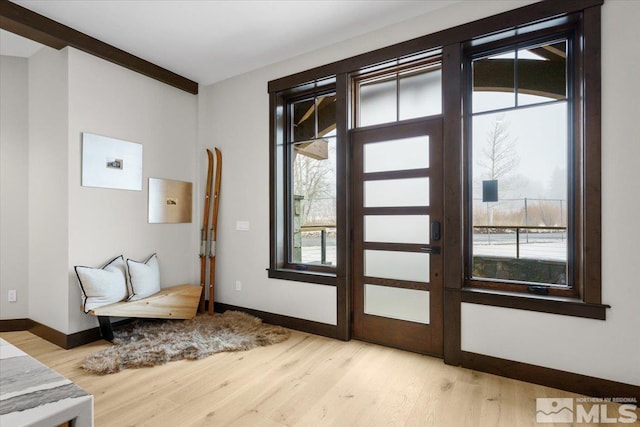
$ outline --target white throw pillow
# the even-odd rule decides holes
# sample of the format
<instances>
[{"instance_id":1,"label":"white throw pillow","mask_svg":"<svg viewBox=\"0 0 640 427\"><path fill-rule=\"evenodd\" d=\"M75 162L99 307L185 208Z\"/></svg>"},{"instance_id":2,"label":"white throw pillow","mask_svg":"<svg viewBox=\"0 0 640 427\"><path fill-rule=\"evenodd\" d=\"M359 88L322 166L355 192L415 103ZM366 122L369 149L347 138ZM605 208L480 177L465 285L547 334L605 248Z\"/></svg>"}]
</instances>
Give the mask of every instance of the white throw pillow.
<instances>
[{"instance_id":1,"label":"white throw pillow","mask_svg":"<svg viewBox=\"0 0 640 427\"><path fill-rule=\"evenodd\" d=\"M126 280L126 268L124 258L120 255L107 263L103 268L94 268L82 266L74 266L82 294L82 298L83 308L86 313L95 308L124 300L128 298L128 292Z\"/></svg>"},{"instance_id":2,"label":"white throw pillow","mask_svg":"<svg viewBox=\"0 0 640 427\"><path fill-rule=\"evenodd\" d=\"M131 301L139 300L154 294L161 290L160 283L159 264L155 253L143 262L127 259L127 263L132 293L129 299Z\"/></svg>"}]
</instances>

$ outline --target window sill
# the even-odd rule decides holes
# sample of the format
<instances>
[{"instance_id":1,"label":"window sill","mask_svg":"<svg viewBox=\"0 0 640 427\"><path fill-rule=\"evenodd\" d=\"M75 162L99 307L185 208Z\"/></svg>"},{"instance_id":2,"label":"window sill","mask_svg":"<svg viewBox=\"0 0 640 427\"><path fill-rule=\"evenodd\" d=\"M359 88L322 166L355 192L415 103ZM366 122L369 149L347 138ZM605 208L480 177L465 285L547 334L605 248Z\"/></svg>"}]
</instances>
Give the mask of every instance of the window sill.
<instances>
[{"instance_id":1,"label":"window sill","mask_svg":"<svg viewBox=\"0 0 640 427\"><path fill-rule=\"evenodd\" d=\"M581 300L574 298L545 296L541 295L524 294L473 288L463 288L461 291L461 298L462 302L494 306L548 313L595 319L602 320L606 320L606 309L611 307L609 305L586 303Z\"/></svg>"},{"instance_id":2,"label":"window sill","mask_svg":"<svg viewBox=\"0 0 640 427\"><path fill-rule=\"evenodd\" d=\"M272 269L267 269L269 278L311 283L332 286L337 286L337 276L333 273L326 273L310 271L304 271L288 269Z\"/></svg>"}]
</instances>

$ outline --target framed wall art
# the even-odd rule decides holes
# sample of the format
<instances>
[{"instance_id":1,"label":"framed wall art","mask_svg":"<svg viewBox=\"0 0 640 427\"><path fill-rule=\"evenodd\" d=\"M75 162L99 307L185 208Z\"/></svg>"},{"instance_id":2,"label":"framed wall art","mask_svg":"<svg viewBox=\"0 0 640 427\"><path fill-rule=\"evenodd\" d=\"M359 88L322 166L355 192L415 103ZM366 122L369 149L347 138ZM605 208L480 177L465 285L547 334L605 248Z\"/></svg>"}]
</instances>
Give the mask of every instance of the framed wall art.
<instances>
[{"instance_id":1,"label":"framed wall art","mask_svg":"<svg viewBox=\"0 0 640 427\"><path fill-rule=\"evenodd\" d=\"M192 183L188 182L154 178L149 178L149 196L148 219L148 223L188 223L192 222Z\"/></svg>"},{"instance_id":2,"label":"framed wall art","mask_svg":"<svg viewBox=\"0 0 640 427\"><path fill-rule=\"evenodd\" d=\"M109 137L82 132L82 186L142 191L142 159L143 149L142 144L125 141Z\"/></svg>"}]
</instances>

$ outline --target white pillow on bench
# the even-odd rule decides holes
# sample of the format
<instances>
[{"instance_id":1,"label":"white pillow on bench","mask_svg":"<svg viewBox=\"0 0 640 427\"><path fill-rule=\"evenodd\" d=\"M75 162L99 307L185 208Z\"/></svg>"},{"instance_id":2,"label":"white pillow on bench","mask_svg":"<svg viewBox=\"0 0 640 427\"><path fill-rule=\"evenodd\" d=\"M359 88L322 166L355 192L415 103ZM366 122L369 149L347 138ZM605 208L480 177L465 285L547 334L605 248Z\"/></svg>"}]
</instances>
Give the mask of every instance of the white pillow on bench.
<instances>
[{"instance_id":1,"label":"white pillow on bench","mask_svg":"<svg viewBox=\"0 0 640 427\"><path fill-rule=\"evenodd\" d=\"M142 299L157 293L161 290L160 283L159 264L155 253L143 262L127 259L127 263L131 288L131 295L128 300L132 301Z\"/></svg>"},{"instance_id":2,"label":"white pillow on bench","mask_svg":"<svg viewBox=\"0 0 640 427\"><path fill-rule=\"evenodd\" d=\"M74 267L81 288L83 308L86 313L95 308L121 301L127 299L128 295L124 257L120 255L107 263L103 268L96 268L81 266Z\"/></svg>"}]
</instances>

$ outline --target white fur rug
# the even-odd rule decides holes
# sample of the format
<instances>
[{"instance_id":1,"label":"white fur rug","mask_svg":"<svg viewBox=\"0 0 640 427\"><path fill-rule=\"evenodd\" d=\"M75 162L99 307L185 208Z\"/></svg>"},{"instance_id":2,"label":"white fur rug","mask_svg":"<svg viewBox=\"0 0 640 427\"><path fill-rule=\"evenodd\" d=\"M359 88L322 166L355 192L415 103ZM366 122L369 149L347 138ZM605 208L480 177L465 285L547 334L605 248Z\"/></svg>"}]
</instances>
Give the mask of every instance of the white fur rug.
<instances>
[{"instance_id":1,"label":"white fur rug","mask_svg":"<svg viewBox=\"0 0 640 427\"><path fill-rule=\"evenodd\" d=\"M148 367L182 359L201 359L218 352L247 350L255 347L268 345L284 341L289 337L289 331L282 327L263 324L261 319L239 311L226 311L226 313L210 315L202 314L191 320L146 321L138 320L114 331L114 346L87 356L82 365L86 371L97 374L115 373L128 368Z\"/></svg>"}]
</instances>

